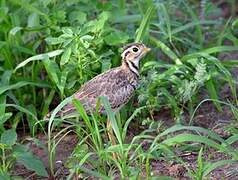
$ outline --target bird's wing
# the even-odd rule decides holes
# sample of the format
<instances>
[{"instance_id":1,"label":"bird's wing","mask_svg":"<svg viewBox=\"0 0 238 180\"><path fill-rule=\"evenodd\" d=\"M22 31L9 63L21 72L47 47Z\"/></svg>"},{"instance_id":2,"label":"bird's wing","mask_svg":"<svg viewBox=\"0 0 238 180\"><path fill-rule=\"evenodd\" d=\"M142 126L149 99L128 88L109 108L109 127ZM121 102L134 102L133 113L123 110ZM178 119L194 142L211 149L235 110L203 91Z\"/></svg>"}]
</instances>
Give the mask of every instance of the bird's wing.
<instances>
[{"instance_id":1,"label":"bird's wing","mask_svg":"<svg viewBox=\"0 0 238 180\"><path fill-rule=\"evenodd\" d=\"M111 99L115 99L112 96L112 94L115 94L117 89L118 89L125 84L122 83L126 83L126 82L122 80L122 73L121 73L119 68L115 68L106 72L95 77L86 83L73 95L75 99L77 99L81 102L85 109L87 111L91 109L95 109L96 107L97 100L99 96L103 96L107 97L111 105ZM75 111L75 107L71 104L67 104L62 110L63 114Z\"/></svg>"},{"instance_id":2,"label":"bird's wing","mask_svg":"<svg viewBox=\"0 0 238 180\"><path fill-rule=\"evenodd\" d=\"M97 101L99 96L104 96L108 99L112 109L115 110L119 109L122 106L129 100L135 89L135 87L131 85L128 79L128 74L121 69L119 68L115 68L106 72L95 77L83 85L73 96L81 102L84 107L86 111L93 110L95 110ZM56 115L61 116L75 112L76 109L72 103L69 103ZM105 108L101 107L100 111L103 112Z\"/></svg>"},{"instance_id":3,"label":"bird's wing","mask_svg":"<svg viewBox=\"0 0 238 180\"><path fill-rule=\"evenodd\" d=\"M97 101L99 96L104 96L108 99L112 109L115 110L119 108L127 102L130 98L134 91L134 87L130 85L127 75L122 69L116 68L115 69L111 69L111 70L94 78L82 86L79 91L76 92L73 96L80 101L83 105L86 111L90 110L91 109L95 110ZM62 111L69 112L75 111L75 108L72 104L68 104ZM104 107L101 107L100 111L104 111Z\"/></svg>"}]
</instances>

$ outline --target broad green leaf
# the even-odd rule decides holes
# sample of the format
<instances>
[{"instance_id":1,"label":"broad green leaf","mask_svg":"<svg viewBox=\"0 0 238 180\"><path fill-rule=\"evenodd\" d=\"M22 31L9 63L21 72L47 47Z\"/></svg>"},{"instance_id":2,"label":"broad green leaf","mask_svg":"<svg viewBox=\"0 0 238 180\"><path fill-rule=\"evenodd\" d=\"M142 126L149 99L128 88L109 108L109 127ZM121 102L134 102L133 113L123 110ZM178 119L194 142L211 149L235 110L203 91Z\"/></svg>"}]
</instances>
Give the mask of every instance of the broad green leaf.
<instances>
[{"instance_id":1,"label":"broad green leaf","mask_svg":"<svg viewBox=\"0 0 238 180\"><path fill-rule=\"evenodd\" d=\"M25 54L26 55L31 55L29 56L35 55L35 53L32 49L25 46L25 47L21 45L15 44L12 46L15 48L20 52Z\"/></svg>"},{"instance_id":2,"label":"broad green leaf","mask_svg":"<svg viewBox=\"0 0 238 180\"><path fill-rule=\"evenodd\" d=\"M5 131L4 131L1 136L1 143L7 145L7 146L11 146L15 144L17 140L17 135L15 129L10 129Z\"/></svg>"},{"instance_id":3,"label":"broad green leaf","mask_svg":"<svg viewBox=\"0 0 238 180\"><path fill-rule=\"evenodd\" d=\"M64 52L61 57L60 66L61 64L61 66L66 64L67 62L68 64L69 58L70 60L71 52L72 52L71 47L68 47Z\"/></svg>"},{"instance_id":4,"label":"broad green leaf","mask_svg":"<svg viewBox=\"0 0 238 180\"><path fill-rule=\"evenodd\" d=\"M96 24L97 28L100 28L98 30L104 27L105 22L109 19L111 13L106 11L105 11L101 13L98 18L98 24Z\"/></svg>"},{"instance_id":5,"label":"broad green leaf","mask_svg":"<svg viewBox=\"0 0 238 180\"><path fill-rule=\"evenodd\" d=\"M36 172L37 175L41 176L48 177L48 174L44 166L44 165L40 159L39 161L39 158L33 155L29 152L24 152L26 153L17 154L17 161L19 161L21 163L28 169Z\"/></svg>"},{"instance_id":6,"label":"broad green leaf","mask_svg":"<svg viewBox=\"0 0 238 180\"><path fill-rule=\"evenodd\" d=\"M5 107L13 107L24 113L31 115L33 117L35 117L33 118L37 120L37 117L31 112L27 109L21 106L14 104L0 104L0 107L4 106Z\"/></svg>"},{"instance_id":7,"label":"broad green leaf","mask_svg":"<svg viewBox=\"0 0 238 180\"><path fill-rule=\"evenodd\" d=\"M171 67L167 70L162 73L155 76L155 79L158 81L165 78L165 79L176 73L179 73L180 67L179 65L175 65Z\"/></svg>"},{"instance_id":8,"label":"broad green leaf","mask_svg":"<svg viewBox=\"0 0 238 180\"><path fill-rule=\"evenodd\" d=\"M103 12L98 16L98 20L95 20L88 22L87 27L88 31L92 32L97 33L103 29L105 24L109 18L110 17L110 13L105 11Z\"/></svg>"},{"instance_id":9,"label":"broad green leaf","mask_svg":"<svg viewBox=\"0 0 238 180\"><path fill-rule=\"evenodd\" d=\"M60 83L58 84L57 85L57 86L59 89L62 97L64 97L64 91L67 79L69 73L69 69L67 68L65 68L61 73L60 79Z\"/></svg>"},{"instance_id":10,"label":"broad green leaf","mask_svg":"<svg viewBox=\"0 0 238 180\"><path fill-rule=\"evenodd\" d=\"M67 37L72 37L73 36L73 32L71 28L69 27L64 27L63 26L62 31L64 34L65 35L67 35Z\"/></svg>"},{"instance_id":11,"label":"broad green leaf","mask_svg":"<svg viewBox=\"0 0 238 180\"><path fill-rule=\"evenodd\" d=\"M59 37L48 37L44 40L48 43L46 44L53 45L60 44L66 41L66 39Z\"/></svg>"},{"instance_id":12,"label":"broad green leaf","mask_svg":"<svg viewBox=\"0 0 238 180\"><path fill-rule=\"evenodd\" d=\"M0 172L0 179L3 180L11 180L11 177L8 173L4 172Z\"/></svg>"},{"instance_id":13,"label":"broad green leaf","mask_svg":"<svg viewBox=\"0 0 238 180\"><path fill-rule=\"evenodd\" d=\"M11 29L9 33L14 36L16 33L23 29L22 27L13 27L15 28Z\"/></svg>"},{"instance_id":14,"label":"broad green leaf","mask_svg":"<svg viewBox=\"0 0 238 180\"><path fill-rule=\"evenodd\" d=\"M87 19L87 14L81 11L76 10L78 11L74 11L70 13L69 12L69 17L68 17L71 23L73 23L77 22L81 24L85 23Z\"/></svg>"},{"instance_id":15,"label":"broad green leaf","mask_svg":"<svg viewBox=\"0 0 238 180\"><path fill-rule=\"evenodd\" d=\"M94 39L94 37L90 35L83 35L85 36L81 36L80 39L80 40L85 41L90 41Z\"/></svg>"},{"instance_id":16,"label":"broad green leaf","mask_svg":"<svg viewBox=\"0 0 238 180\"><path fill-rule=\"evenodd\" d=\"M128 41L129 37L126 33L118 31L114 31L116 32L112 32L104 38L105 42L109 45L116 45L126 43Z\"/></svg>"},{"instance_id":17,"label":"broad green leaf","mask_svg":"<svg viewBox=\"0 0 238 180\"><path fill-rule=\"evenodd\" d=\"M40 25L40 21L39 14L35 13L31 13L33 14L30 14L28 18L27 25L29 27L36 27Z\"/></svg>"},{"instance_id":18,"label":"broad green leaf","mask_svg":"<svg viewBox=\"0 0 238 180\"><path fill-rule=\"evenodd\" d=\"M54 61L48 60L50 59L45 59L43 62L44 65L47 72L51 79L57 86L58 87L60 83L60 70L57 63Z\"/></svg>"},{"instance_id":19,"label":"broad green leaf","mask_svg":"<svg viewBox=\"0 0 238 180\"><path fill-rule=\"evenodd\" d=\"M49 85L44 83L38 82L40 83L31 82L23 81L19 81L21 82L17 82L16 84L7 85L0 87L0 95L9 90L18 89L24 86L29 85L41 87L49 87Z\"/></svg>"},{"instance_id":20,"label":"broad green leaf","mask_svg":"<svg viewBox=\"0 0 238 180\"><path fill-rule=\"evenodd\" d=\"M18 156L20 154L27 152L29 149L29 147L25 145L21 144L17 144L13 146L12 153L14 156Z\"/></svg>"},{"instance_id":21,"label":"broad green leaf","mask_svg":"<svg viewBox=\"0 0 238 180\"><path fill-rule=\"evenodd\" d=\"M44 16L49 22L49 19L47 15L38 8L34 7L32 4L27 2L28 1L20 0L11 0L11 3L13 3L17 5L18 5L23 8L27 11L29 12L33 12L42 16Z\"/></svg>"},{"instance_id":22,"label":"broad green leaf","mask_svg":"<svg viewBox=\"0 0 238 180\"><path fill-rule=\"evenodd\" d=\"M11 113L5 113L2 115L0 115L0 126L2 126L11 116L12 118L13 113L9 112Z\"/></svg>"},{"instance_id":23,"label":"broad green leaf","mask_svg":"<svg viewBox=\"0 0 238 180\"><path fill-rule=\"evenodd\" d=\"M54 19L56 19L58 23L65 23L66 21L66 13L65 9L60 8L62 9L57 8L59 9L54 9L54 11L52 13L54 17Z\"/></svg>"},{"instance_id":24,"label":"broad green leaf","mask_svg":"<svg viewBox=\"0 0 238 180\"><path fill-rule=\"evenodd\" d=\"M24 66L29 63L29 62L38 60L42 60L57 56L61 54L62 52L63 54L63 50L59 49L59 50L52 51L47 53L36 55L29 58L17 65L17 66L14 71L15 71L20 68Z\"/></svg>"},{"instance_id":25,"label":"broad green leaf","mask_svg":"<svg viewBox=\"0 0 238 180\"><path fill-rule=\"evenodd\" d=\"M101 62L101 72L105 72L105 71L110 69L112 64L112 58L111 60L112 55L114 55L113 51L111 50L108 51L100 56Z\"/></svg>"}]
</instances>

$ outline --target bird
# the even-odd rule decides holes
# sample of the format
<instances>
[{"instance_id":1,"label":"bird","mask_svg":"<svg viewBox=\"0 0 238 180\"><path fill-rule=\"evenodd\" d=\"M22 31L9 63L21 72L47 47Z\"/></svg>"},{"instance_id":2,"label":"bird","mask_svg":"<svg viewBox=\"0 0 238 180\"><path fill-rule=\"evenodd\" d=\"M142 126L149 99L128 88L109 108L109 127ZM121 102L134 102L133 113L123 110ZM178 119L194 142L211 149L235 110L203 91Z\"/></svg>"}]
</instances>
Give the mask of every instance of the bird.
<instances>
[{"instance_id":1,"label":"bird","mask_svg":"<svg viewBox=\"0 0 238 180\"><path fill-rule=\"evenodd\" d=\"M121 56L121 65L117 67L108 70L103 73L96 76L92 79L85 83L78 91L73 94L73 98L78 99L83 106L86 112L89 112L96 109L97 101L100 96L104 96L108 100L110 105L113 112L118 112L130 99L133 95L139 84L139 78L140 76L139 71L139 67L140 61L150 50L150 48L146 47L143 43L135 42L126 45L123 49ZM60 116L76 112L75 106L71 103L68 103L59 113ZM113 132L110 120L108 118L107 122L107 126L108 136L112 144L112 145L116 145L116 141ZM100 113L105 113L105 109L102 107L99 108Z\"/></svg>"}]
</instances>

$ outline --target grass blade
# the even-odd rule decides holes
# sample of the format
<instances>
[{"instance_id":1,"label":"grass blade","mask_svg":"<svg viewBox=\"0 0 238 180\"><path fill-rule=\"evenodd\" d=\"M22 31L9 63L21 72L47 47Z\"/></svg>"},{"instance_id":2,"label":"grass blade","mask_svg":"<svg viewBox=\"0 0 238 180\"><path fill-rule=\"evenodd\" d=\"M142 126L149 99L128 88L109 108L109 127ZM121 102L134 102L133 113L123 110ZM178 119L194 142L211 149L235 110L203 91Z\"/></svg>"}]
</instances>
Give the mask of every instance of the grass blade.
<instances>
[{"instance_id":1,"label":"grass blade","mask_svg":"<svg viewBox=\"0 0 238 180\"><path fill-rule=\"evenodd\" d=\"M180 134L176 136L172 137L161 142L162 144L166 144L168 146L172 146L176 144L179 144L185 142L196 142L205 144L218 150L222 150L223 152L227 150L227 149L222 146L214 141L204 136L202 136L191 134L183 133L185 134Z\"/></svg>"},{"instance_id":2,"label":"grass blade","mask_svg":"<svg viewBox=\"0 0 238 180\"><path fill-rule=\"evenodd\" d=\"M176 63L174 64L181 65L182 63L181 61L174 52L167 46L162 42L159 40L151 36L150 39L158 48L162 48L160 49Z\"/></svg>"},{"instance_id":3,"label":"grass blade","mask_svg":"<svg viewBox=\"0 0 238 180\"><path fill-rule=\"evenodd\" d=\"M147 30L147 28L149 24L149 22L153 13L155 9L155 7L154 6L150 6L147 10L145 16L144 16L138 29L137 30L135 41L135 42L139 42L142 41Z\"/></svg>"},{"instance_id":4,"label":"grass blade","mask_svg":"<svg viewBox=\"0 0 238 180\"><path fill-rule=\"evenodd\" d=\"M111 121L112 127L115 134L119 143L121 146L122 148L122 138L120 133L119 128L116 121L115 115L110 106L108 99L106 97L102 96L101 98L100 96L100 101L101 101L105 109L108 116L109 121Z\"/></svg>"},{"instance_id":5,"label":"grass blade","mask_svg":"<svg viewBox=\"0 0 238 180\"><path fill-rule=\"evenodd\" d=\"M210 98L215 100L219 100L219 99L216 88L215 89L215 85L212 79L210 79L205 83L206 85L206 87L208 91ZM218 104L217 101L213 101L215 106L216 106L216 107L221 113L222 109L222 108L219 102Z\"/></svg>"},{"instance_id":6,"label":"grass blade","mask_svg":"<svg viewBox=\"0 0 238 180\"><path fill-rule=\"evenodd\" d=\"M235 163L237 163L237 160L220 160L220 161L210 164L210 163L205 166L204 169L205 169L203 173L203 175L204 177L208 175L214 170L219 167Z\"/></svg>"}]
</instances>

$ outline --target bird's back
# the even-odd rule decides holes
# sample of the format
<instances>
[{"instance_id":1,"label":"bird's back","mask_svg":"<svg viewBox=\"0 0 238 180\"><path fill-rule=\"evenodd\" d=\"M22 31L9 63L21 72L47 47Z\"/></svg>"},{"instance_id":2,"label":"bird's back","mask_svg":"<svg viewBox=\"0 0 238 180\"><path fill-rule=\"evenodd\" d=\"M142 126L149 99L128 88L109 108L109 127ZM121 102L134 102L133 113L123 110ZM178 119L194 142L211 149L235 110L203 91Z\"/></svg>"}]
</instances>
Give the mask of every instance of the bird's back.
<instances>
[{"instance_id":1,"label":"bird's back","mask_svg":"<svg viewBox=\"0 0 238 180\"><path fill-rule=\"evenodd\" d=\"M115 111L128 102L138 84L138 77L133 74L132 72L125 69L120 66L120 67L115 68L107 71L106 72L95 77L86 83L73 95L75 99L78 99L83 105L86 111L89 111L90 109L95 110L98 97L103 96L107 98L110 104L112 109ZM75 111L75 107L71 104L67 104L63 109L61 113L62 114L70 113ZM102 106L99 110L104 111L103 107Z\"/></svg>"}]
</instances>

